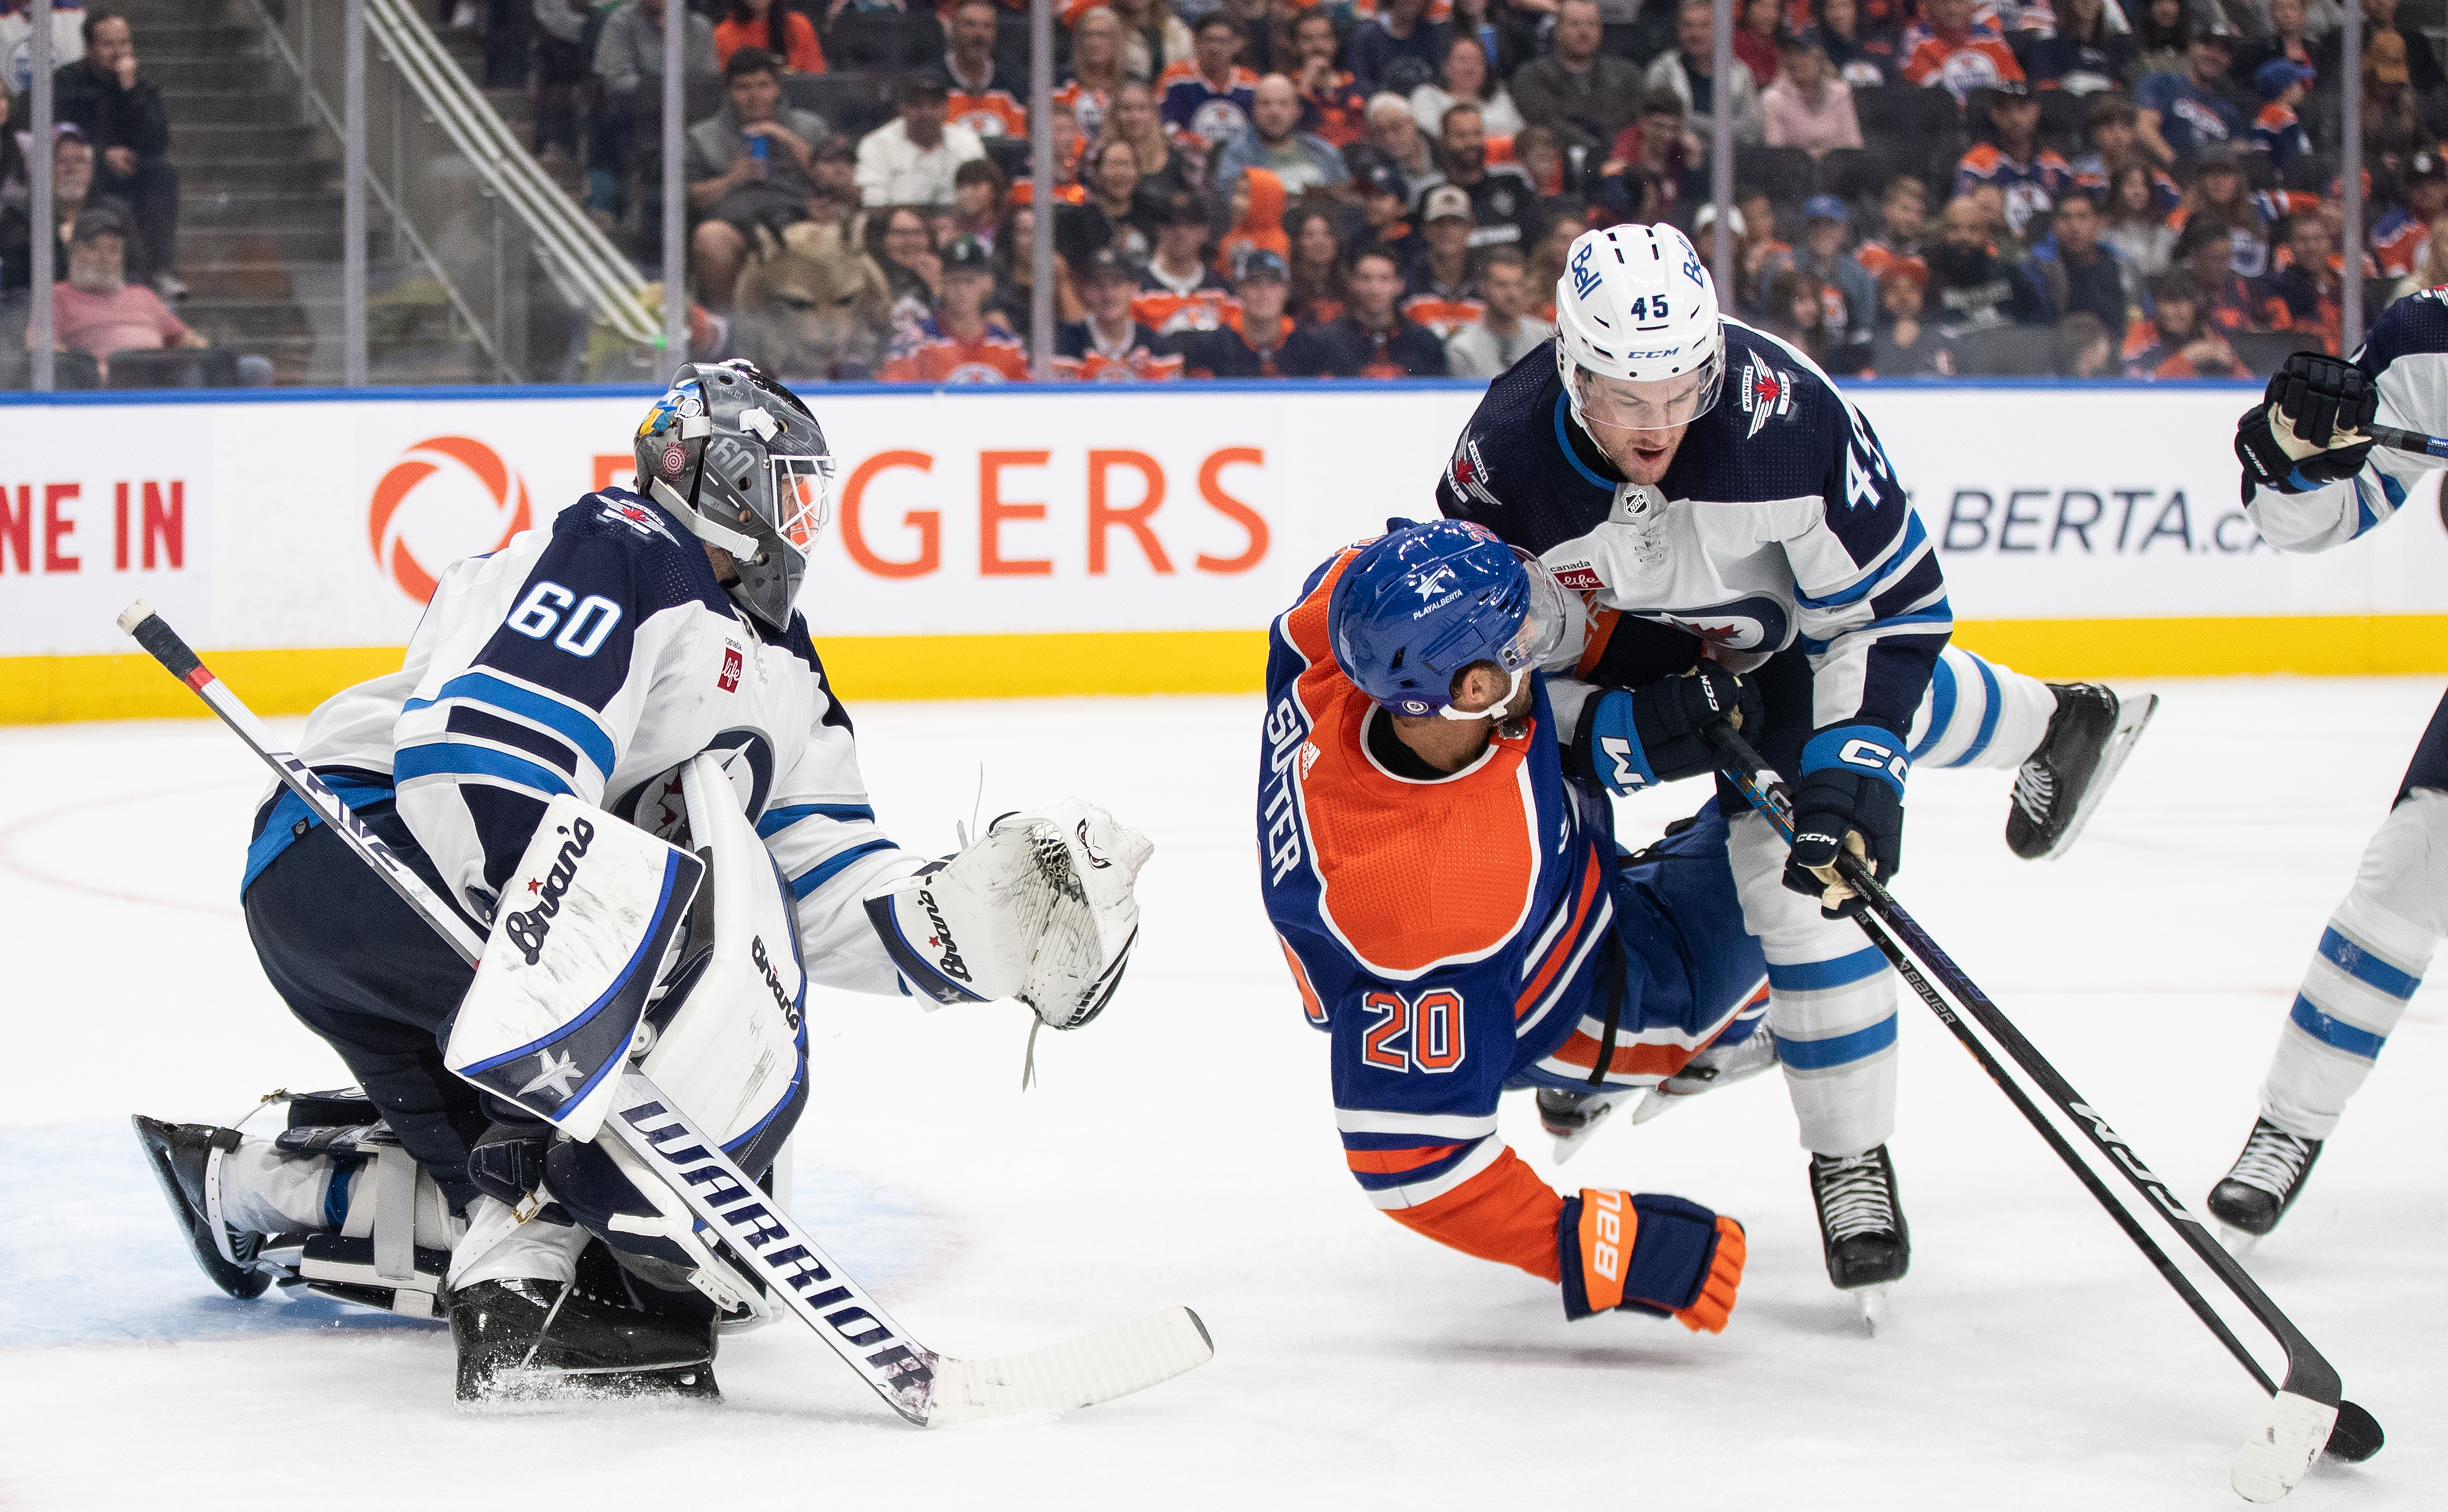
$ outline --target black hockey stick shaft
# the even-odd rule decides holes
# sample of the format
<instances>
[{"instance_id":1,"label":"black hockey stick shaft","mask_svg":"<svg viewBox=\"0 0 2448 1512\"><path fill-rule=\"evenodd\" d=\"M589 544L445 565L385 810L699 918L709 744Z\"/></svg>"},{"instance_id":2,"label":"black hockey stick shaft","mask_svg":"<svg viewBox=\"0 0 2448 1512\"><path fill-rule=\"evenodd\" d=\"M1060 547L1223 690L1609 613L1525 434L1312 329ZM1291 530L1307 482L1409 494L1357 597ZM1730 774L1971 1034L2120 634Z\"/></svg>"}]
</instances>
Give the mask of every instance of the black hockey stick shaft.
<instances>
[{"instance_id":1,"label":"black hockey stick shaft","mask_svg":"<svg viewBox=\"0 0 2448 1512\"><path fill-rule=\"evenodd\" d=\"M2379 444L2392 449L2448 460L2448 439L2397 427L2374 424L2364 428L2364 432Z\"/></svg>"},{"instance_id":2,"label":"black hockey stick shaft","mask_svg":"<svg viewBox=\"0 0 2448 1512\"><path fill-rule=\"evenodd\" d=\"M2343 1397L2337 1371L2126 1143L1883 887L1859 858L1840 848L1835 870L1894 938L1886 941L1867 917L1856 917L1892 963L1909 951L1997 1042L2052 1101L2162 1215L2285 1349L2287 1368L2282 1389L2335 1407ZM1737 732L1723 724L1712 727L1711 737L1747 800L1791 840L1792 823L1756 779L1767 764ZM2015 1101L2065 1161L2135 1236L2133 1220L2025 1097ZM2208 1304L2155 1246L2145 1246L2163 1274L2207 1322L2213 1316ZM1966 1045L1978 1043L1956 1017L1943 1009L1922 972L1911 973L1915 988ZM2211 1326L2266 1391L2278 1389L2222 1322ZM2003 1087L2002 1068L1979 1049L1985 1069Z\"/></svg>"}]
</instances>

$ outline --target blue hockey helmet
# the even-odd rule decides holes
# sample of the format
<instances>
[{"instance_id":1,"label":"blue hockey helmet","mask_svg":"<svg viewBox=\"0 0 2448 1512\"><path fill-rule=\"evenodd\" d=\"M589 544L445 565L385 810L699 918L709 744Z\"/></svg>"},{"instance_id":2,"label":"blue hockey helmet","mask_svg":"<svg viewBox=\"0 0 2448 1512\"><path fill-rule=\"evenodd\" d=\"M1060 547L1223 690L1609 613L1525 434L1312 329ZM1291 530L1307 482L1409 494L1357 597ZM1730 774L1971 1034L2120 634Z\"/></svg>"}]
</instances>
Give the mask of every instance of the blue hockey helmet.
<instances>
[{"instance_id":1,"label":"blue hockey helmet","mask_svg":"<svg viewBox=\"0 0 2448 1512\"><path fill-rule=\"evenodd\" d=\"M1389 712L1408 717L1479 718L1492 716L1509 702L1528 672L1560 650L1578 605L1536 557L1507 545L1481 525L1456 519L1417 524L1397 519L1345 567L1329 601L1329 638L1338 662L1357 687ZM1464 712L1452 707L1456 674L1479 662L1490 662L1513 678L1506 698L1486 710Z\"/></svg>"}]
</instances>

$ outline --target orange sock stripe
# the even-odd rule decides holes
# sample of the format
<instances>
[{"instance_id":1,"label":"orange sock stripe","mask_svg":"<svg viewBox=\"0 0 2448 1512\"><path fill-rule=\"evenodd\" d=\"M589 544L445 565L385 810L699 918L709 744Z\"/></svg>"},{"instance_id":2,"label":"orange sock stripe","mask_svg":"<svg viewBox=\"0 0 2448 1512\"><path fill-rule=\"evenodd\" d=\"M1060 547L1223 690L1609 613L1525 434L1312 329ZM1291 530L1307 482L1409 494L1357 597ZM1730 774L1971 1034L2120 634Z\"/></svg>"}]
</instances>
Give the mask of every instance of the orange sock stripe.
<instances>
[{"instance_id":1,"label":"orange sock stripe","mask_svg":"<svg viewBox=\"0 0 2448 1512\"><path fill-rule=\"evenodd\" d=\"M1447 1246L1481 1258L1510 1264L1554 1283L1562 1278L1556 1250L1556 1230L1563 1199L1508 1147L1486 1171L1444 1196L1419 1207L1387 1210L1393 1219Z\"/></svg>"}]
</instances>

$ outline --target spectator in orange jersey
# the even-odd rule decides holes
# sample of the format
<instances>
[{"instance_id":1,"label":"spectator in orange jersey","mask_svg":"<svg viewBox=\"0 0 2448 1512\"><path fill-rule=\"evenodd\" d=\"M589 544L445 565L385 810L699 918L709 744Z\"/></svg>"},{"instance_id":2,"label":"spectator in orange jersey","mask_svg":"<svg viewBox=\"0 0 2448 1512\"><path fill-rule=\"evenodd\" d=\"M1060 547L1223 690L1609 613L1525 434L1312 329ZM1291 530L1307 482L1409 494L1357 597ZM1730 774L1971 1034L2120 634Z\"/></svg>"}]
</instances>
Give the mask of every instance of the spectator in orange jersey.
<instances>
[{"instance_id":1,"label":"spectator in orange jersey","mask_svg":"<svg viewBox=\"0 0 2448 1512\"><path fill-rule=\"evenodd\" d=\"M1928 193L1921 179L1902 175L1890 182L1881 197L1880 228L1855 250L1855 259L1875 278L1883 278L1891 268L1902 263L1917 269L1925 287L1928 267L1922 251L1928 215Z\"/></svg>"},{"instance_id":2,"label":"spectator in orange jersey","mask_svg":"<svg viewBox=\"0 0 2448 1512\"><path fill-rule=\"evenodd\" d=\"M778 56L792 72L823 74L828 66L813 26L806 15L780 7L775 0L730 0L727 15L713 29L717 65L727 65L733 53L743 46L760 48Z\"/></svg>"},{"instance_id":3,"label":"spectator in orange jersey","mask_svg":"<svg viewBox=\"0 0 2448 1512\"><path fill-rule=\"evenodd\" d=\"M1397 307L1403 282L1392 254L1381 248L1367 248L1354 258L1348 278L1349 309L1340 319L1317 325L1304 325L1287 344L1279 365L1288 375L1317 377L1349 375L1370 378L1444 377L1447 371L1443 348L1434 335L1405 318Z\"/></svg>"},{"instance_id":4,"label":"spectator in orange jersey","mask_svg":"<svg viewBox=\"0 0 2448 1512\"><path fill-rule=\"evenodd\" d=\"M1285 311L1290 288L1286 259L1268 248L1245 249L1235 260L1233 302L1227 310L1225 323L1216 330L1184 333L1175 338L1183 354L1188 376L1201 378L1276 378L1284 375L1276 360L1297 325Z\"/></svg>"},{"instance_id":5,"label":"spectator in orange jersey","mask_svg":"<svg viewBox=\"0 0 2448 1512\"><path fill-rule=\"evenodd\" d=\"M2269 330L2298 332L2334 356L2340 350L2343 316L2343 280L2328 229L2317 214L2297 215L2288 224L2284 257L2267 276L2258 281L2261 324Z\"/></svg>"},{"instance_id":6,"label":"spectator in orange jersey","mask_svg":"<svg viewBox=\"0 0 2448 1512\"><path fill-rule=\"evenodd\" d=\"M1203 256L1211 229L1202 204L1194 195L1176 194L1159 218L1156 253L1139 276L1139 293L1131 305L1132 318L1163 335L1213 330L1225 323L1232 296L1228 285L1211 270Z\"/></svg>"},{"instance_id":7,"label":"spectator in orange jersey","mask_svg":"<svg viewBox=\"0 0 2448 1512\"><path fill-rule=\"evenodd\" d=\"M1352 74L1334 67L1338 45L1331 17L1322 5L1300 11L1291 28L1296 61L1294 78L1302 102L1301 128L1340 148L1365 138L1367 92L1359 86Z\"/></svg>"},{"instance_id":8,"label":"spectator in orange jersey","mask_svg":"<svg viewBox=\"0 0 2448 1512\"><path fill-rule=\"evenodd\" d=\"M2150 321L2136 325L2136 338L2129 337L2126 365L2127 375L2139 378L2227 377L2241 374L2243 366L2229 344L2204 314L2198 290L2190 273L2178 269L2150 280L2154 308Z\"/></svg>"},{"instance_id":9,"label":"spectator in orange jersey","mask_svg":"<svg viewBox=\"0 0 2448 1512\"><path fill-rule=\"evenodd\" d=\"M881 376L887 381L947 384L970 384L1027 381L1031 374L1023 344L1000 318L985 314L985 304L994 291L996 278L992 255L973 238L959 237L941 252L941 297L932 317L885 363Z\"/></svg>"},{"instance_id":10,"label":"spectator in orange jersey","mask_svg":"<svg viewBox=\"0 0 2448 1512\"><path fill-rule=\"evenodd\" d=\"M1266 168L1250 168L1240 175L1232 191L1233 227L1219 244L1216 264L1219 270L1232 266L1231 259L1242 250L1258 246L1291 258L1291 246L1282 224L1287 200L1282 182Z\"/></svg>"},{"instance_id":11,"label":"spectator in orange jersey","mask_svg":"<svg viewBox=\"0 0 2448 1512\"><path fill-rule=\"evenodd\" d=\"M1422 215L1425 254L1410 266L1400 308L1405 318L1428 330L1441 342L1484 317L1486 307L1475 277L1471 245L1474 222L1469 194L1450 183L1430 190Z\"/></svg>"},{"instance_id":12,"label":"spectator in orange jersey","mask_svg":"<svg viewBox=\"0 0 2448 1512\"><path fill-rule=\"evenodd\" d=\"M1974 90L2025 78L2022 68L1997 29L1974 21L1975 0L1925 0L1925 23L1906 31L1902 47L1905 57L1899 73L1909 85L1946 87L1961 107Z\"/></svg>"},{"instance_id":13,"label":"spectator in orange jersey","mask_svg":"<svg viewBox=\"0 0 2448 1512\"><path fill-rule=\"evenodd\" d=\"M947 92L947 119L986 139L1004 136L1024 137L1027 133L1026 109L1020 97L1026 92L1026 81L1001 78L993 54L997 29L997 10L993 0L960 0L948 17L949 48L936 67Z\"/></svg>"},{"instance_id":14,"label":"spectator in orange jersey","mask_svg":"<svg viewBox=\"0 0 2448 1512\"><path fill-rule=\"evenodd\" d=\"M1121 65L1121 24L1111 9L1100 5L1086 10L1073 30L1069 70L1052 92L1051 99L1072 109L1080 131L1091 142L1100 136L1114 95L1126 80Z\"/></svg>"},{"instance_id":15,"label":"spectator in orange jersey","mask_svg":"<svg viewBox=\"0 0 2448 1512\"><path fill-rule=\"evenodd\" d=\"M1082 296L1086 318L1058 328L1052 367L1057 380L1109 382L1178 380L1185 365L1171 340L1132 318L1131 308L1138 279L1133 266L1109 249L1097 253L1086 267Z\"/></svg>"}]
</instances>

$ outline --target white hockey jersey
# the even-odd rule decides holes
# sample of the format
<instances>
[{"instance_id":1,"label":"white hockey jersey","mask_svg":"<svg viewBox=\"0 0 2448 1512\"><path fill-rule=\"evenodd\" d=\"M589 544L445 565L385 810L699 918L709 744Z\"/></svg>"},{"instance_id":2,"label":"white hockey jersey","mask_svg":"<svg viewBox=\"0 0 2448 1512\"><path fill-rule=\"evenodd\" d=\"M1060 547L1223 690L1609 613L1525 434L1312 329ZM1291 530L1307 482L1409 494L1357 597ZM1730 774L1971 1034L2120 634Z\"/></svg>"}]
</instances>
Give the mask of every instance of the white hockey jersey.
<instances>
[{"instance_id":1,"label":"white hockey jersey","mask_svg":"<svg viewBox=\"0 0 2448 1512\"><path fill-rule=\"evenodd\" d=\"M2396 514L2422 476L2444 466L2439 460L2376 446L2355 478L2292 493L2257 488L2246 507L2253 526L2270 545L2287 552L2319 553L2359 538ZM2379 394L2377 422L2432 434L2448 431L2448 286L2427 290L2390 305L2375 321L2353 360L2374 377Z\"/></svg>"},{"instance_id":2,"label":"white hockey jersey","mask_svg":"<svg viewBox=\"0 0 2448 1512\"><path fill-rule=\"evenodd\" d=\"M722 751L746 810L797 899L800 953L811 980L857 991L896 993L901 978L861 909L865 892L921 865L882 834L863 786L851 718L832 696L801 615L781 638L762 632L724 593L698 541L659 505L618 488L584 496L545 528L522 533L499 553L459 561L446 570L399 672L341 692L312 715L299 755L354 805L389 796L457 903L487 922L550 795L565 792L653 829L659 805L678 803L673 769L700 751ZM248 881L287 841L277 812L250 854Z\"/></svg>"}]
</instances>

